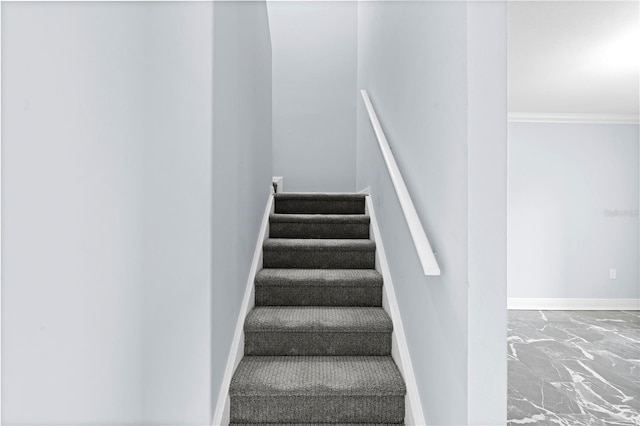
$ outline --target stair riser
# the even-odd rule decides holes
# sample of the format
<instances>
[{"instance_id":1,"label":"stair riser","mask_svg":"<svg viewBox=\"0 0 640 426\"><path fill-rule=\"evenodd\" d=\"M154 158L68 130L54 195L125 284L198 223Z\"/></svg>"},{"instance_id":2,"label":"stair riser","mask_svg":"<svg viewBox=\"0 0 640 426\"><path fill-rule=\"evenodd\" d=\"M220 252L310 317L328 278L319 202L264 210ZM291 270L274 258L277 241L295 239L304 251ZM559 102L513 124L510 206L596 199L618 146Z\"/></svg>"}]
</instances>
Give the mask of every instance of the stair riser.
<instances>
[{"instance_id":1,"label":"stair riser","mask_svg":"<svg viewBox=\"0 0 640 426\"><path fill-rule=\"evenodd\" d=\"M333 333L294 332L245 332L245 355L266 356L383 356L391 355L391 332L386 332L373 333L349 332Z\"/></svg>"},{"instance_id":2,"label":"stair riser","mask_svg":"<svg viewBox=\"0 0 640 426\"><path fill-rule=\"evenodd\" d=\"M347 395L335 396L232 396L230 407L231 422L236 423L368 423L403 423L405 411L404 404L404 396L351 396Z\"/></svg>"},{"instance_id":3,"label":"stair riser","mask_svg":"<svg viewBox=\"0 0 640 426\"><path fill-rule=\"evenodd\" d=\"M274 210L278 214L365 214L365 204L363 199L349 200L336 200L329 202L322 200L306 200L294 199L288 200L276 199Z\"/></svg>"},{"instance_id":4,"label":"stair riser","mask_svg":"<svg viewBox=\"0 0 640 426\"><path fill-rule=\"evenodd\" d=\"M255 302L256 306L352 306L373 307L382 306L382 287L344 287L314 286L312 287L307 285L302 287L286 286L287 287L267 286L256 286L255 293Z\"/></svg>"},{"instance_id":5,"label":"stair riser","mask_svg":"<svg viewBox=\"0 0 640 426\"><path fill-rule=\"evenodd\" d=\"M317 251L307 250L303 251L279 250L265 250L263 252L263 268L285 268L308 269L371 269L375 268L375 251Z\"/></svg>"},{"instance_id":6,"label":"stair riser","mask_svg":"<svg viewBox=\"0 0 640 426\"><path fill-rule=\"evenodd\" d=\"M279 222L270 224L270 238L320 239L369 239L369 225L363 223L353 224L322 224L300 223L291 223Z\"/></svg>"}]
</instances>

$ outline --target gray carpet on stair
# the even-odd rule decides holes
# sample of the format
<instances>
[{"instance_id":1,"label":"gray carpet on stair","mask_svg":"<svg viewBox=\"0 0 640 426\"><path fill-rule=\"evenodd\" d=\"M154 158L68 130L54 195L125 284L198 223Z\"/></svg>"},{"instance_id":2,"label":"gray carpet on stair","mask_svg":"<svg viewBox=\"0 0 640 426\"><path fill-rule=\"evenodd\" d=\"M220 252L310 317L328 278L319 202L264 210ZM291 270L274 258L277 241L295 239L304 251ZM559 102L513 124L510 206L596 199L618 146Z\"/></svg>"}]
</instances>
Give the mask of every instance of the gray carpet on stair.
<instances>
[{"instance_id":1,"label":"gray carpet on stair","mask_svg":"<svg viewBox=\"0 0 640 426\"><path fill-rule=\"evenodd\" d=\"M381 287L383 283L382 277L378 271L374 269L292 269L274 269L263 269L259 271L256 277L256 284L268 286L312 286L321 285L335 287L348 287L355 286L376 287Z\"/></svg>"},{"instance_id":2,"label":"gray carpet on stair","mask_svg":"<svg viewBox=\"0 0 640 426\"><path fill-rule=\"evenodd\" d=\"M335 225L359 223L368 225L370 222L370 216L363 214L346 215L334 214L278 214L274 213L270 215L270 223L316 223L331 224Z\"/></svg>"},{"instance_id":3,"label":"gray carpet on stair","mask_svg":"<svg viewBox=\"0 0 640 426\"><path fill-rule=\"evenodd\" d=\"M309 239L313 238L326 239L368 239L370 219L368 215L346 215L296 214L272 214L270 217L270 225L269 238L305 238Z\"/></svg>"},{"instance_id":4,"label":"gray carpet on stair","mask_svg":"<svg viewBox=\"0 0 640 426\"><path fill-rule=\"evenodd\" d=\"M381 307L283 307L257 307L250 312L245 323L245 354L255 356L280 355L312 356L339 355L357 356L370 355L391 355L392 323L387 313Z\"/></svg>"},{"instance_id":5,"label":"gray carpet on stair","mask_svg":"<svg viewBox=\"0 0 640 426\"><path fill-rule=\"evenodd\" d=\"M370 218L365 214L365 194L298 194L284 193L275 195L274 213L270 215L269 237L263 244L263 268L255 277L255 307L248 313L244 326L244 355L233 376L229 390L231 424L236 426L247 425L342 425L379 426L404 424L405 392L404 381L391 356L393 323L382 307L382 276L375 269L375 244L369 237Z\"/></svg>"},{"instance_id":6,"label":"gray carpet on stair","mask_svg":"<svg viewBox=\"0 0 640 426\"><path fill-rule=\"evenodd\" d=\"M403 379L391 357L360 357L356 356L334 357L329 356L309 357L283 356L277 357L245 356L238 367L230 385L231 409L231 421L253 423L290 422L398 423L404 420L404 395L406 391Z\"/></svg>"},{"instance_id":7,"label":"gray carpet on stair","mask_svg":"<svg viewBox=\"0 0 640 426\"><path fill-rule=\"evenodd\" d=\"M329 207L332 204L339 201L350 200L356 200L364 203L367 194L359 193L333 193L311 192L281 192L274 194L276 204L280 204L286 201L319 201Z\"/></svg>"},{"instance_id":8,"label":"gray carpet on stair","mask_svg":"<svg viewBox=\"0 0 640 426\"><path fill-rule=\"evenodd\" d=\"M375 269L375 244L372 240L364 239L274 239L268 238L263 245L263 268L326 269Z\"/></svg>"},{"instance_id":9,"label":"gray carpet on stair","mask_svg":"<svg viewBox=\"0 0 640 426\"><path fill-rule=\"evenodd\" d=\"M258 307L252 310L245 321L245 331L258 332L278 331L283 332L315 332L319 331L336 332L392 332L392 324L388 315L381 307L317 307Z\"/></svg>"},{"instance_id":10,"label":"gray carpet on stair","mask_svg":"<svg viewBox=\"0 0 640 426\"><path fill-rule=\"evenodd\" d=\"M318 422L358 424L363 423L371 423L373 419L387 423L402 423L404 418L404 396L312 396L272 396L268 397L238 396L231 399L230 413L233 422L243 422L256 424Z\"/></svg>"},{"instance_id":11,"label":"gray carpet on stair","mask_svg":"<svg viewBox=\"0 0 640 426\"><path fill-rule=\"evenodd\" d=\"M335 251L342 252L356 252L360 251L367 252L375 252L375 244L372 240L366 239L267 239L262 247L266 250L287 250L296 251L331 252Z\"/></svg>"},{"instance_id":12,"label":"gray carpet on stair","mask_svg":"<svg viewBox=\"0 0 640 426\"><path fill-rule=\"evenodd\" d=\"M383 396L404 395L405 389L404 381L391 357L363 356L356 357L346 356L296 357L281 356L277 357L243 357L230 386L230 396L257 396L261 395L276 396L296 396L300 395L313 396L321 395L346 396Z\"/></svg>"},{"instance_id":13,"label":"gray carpet on stair","mask_svg":"<svg viewBox=\"0 0 640 426\"><path fill-rule=\"evenodd\" d=\"M403 425L403 423L399 424L395 424L387 423L383 424L379 423L365 423L367 424L360 423L356 424L352 423L269 423L263 425L268 426L396 426ZM255 426L255 424L243 423L232 423L228 426Z\"/></svg>"},{"instance_id":14,"label":"gray carpet on stair","mask_svg":"<svg viewBox=\"0 0 640 426\"><path fill-rule=\"evenodd\" d=\"M275 213L292 214L365 214L365 194L333 194L311 193L306 194L284 193L275 194Z\"/></svg>"},{"instance_id":15,"label":"gray carpet on stair","mask_svg":"<svg viewBox=\"0 0 640 426\"><path fill-rule=\"evenodd\" d=\"M382 277L375 269L263 269L258 272L255 282L255 306L382 306Z\"/></svg>"},{"instance_id":16,"label":"gray carpet on stair","mask_svg":"<svg viewBox=\"0 0 640 426\"><path fill-rule=\"evenodd\" d=\"M391 354L392 341L391 332L370 332L366 333L358 332L284 332L245 332L245 347L244 354L248 356L276 356L281 355L296 356L386 356Z\"/></svg>"}]
</instances>

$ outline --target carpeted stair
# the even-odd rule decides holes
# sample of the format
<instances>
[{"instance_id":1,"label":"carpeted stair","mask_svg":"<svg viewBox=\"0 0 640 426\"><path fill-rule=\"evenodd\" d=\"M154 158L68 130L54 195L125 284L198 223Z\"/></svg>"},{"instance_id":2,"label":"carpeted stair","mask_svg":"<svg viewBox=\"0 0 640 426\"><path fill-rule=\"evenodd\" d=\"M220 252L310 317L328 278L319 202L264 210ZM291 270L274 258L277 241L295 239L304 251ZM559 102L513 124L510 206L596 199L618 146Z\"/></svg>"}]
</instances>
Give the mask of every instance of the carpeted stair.
<instances>
[{"instance_id":1,"label":"carpeted stair","mask_svg":"<svg viewBox=\"0 0 640 426\"><path fill-rule=\"evenodd\" d=\"M230 385L230 416L232 425L354 425L395 425L404 423L404 382L391 356L392 321L382 307L382 277L375 269L375 243L369 239L369 218L365 213L365 196L360 194L305 194L284 193L275 195L274 213L270 217L270 234L263 246L263 268L255 277L255 306L247 316L244 327L245 341L244 356L235 372Z\"/></svg>"}]
</instances>

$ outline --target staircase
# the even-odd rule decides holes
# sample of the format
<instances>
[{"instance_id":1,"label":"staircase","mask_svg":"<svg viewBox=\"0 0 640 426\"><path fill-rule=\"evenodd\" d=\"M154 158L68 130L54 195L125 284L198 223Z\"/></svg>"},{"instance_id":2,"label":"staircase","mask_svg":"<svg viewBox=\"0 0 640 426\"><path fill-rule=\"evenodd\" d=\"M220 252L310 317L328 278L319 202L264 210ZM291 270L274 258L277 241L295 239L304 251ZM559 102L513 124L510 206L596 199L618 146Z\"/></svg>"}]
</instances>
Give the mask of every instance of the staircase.
<instances>
[{"instance_id":1,"label":"staircase","mask_svg":"<svg viewBox=\"0 0 640 426\"><path fill-rule=\"evenodd\" d=\"M275 195L274 213L270 217L269 237L263 244L263 268L255 278L255 307L248 314L244 327L245 342L244 355L233 376L230 387L230 417L232 425L267 424L403 424L405 411L405 384L391 356L392 321L382 307L382 277L375 269L375 244L369 237L369 218L365 213L365 196L361 194L306 194L283 193Z\"/></svg>"}]
</instances>

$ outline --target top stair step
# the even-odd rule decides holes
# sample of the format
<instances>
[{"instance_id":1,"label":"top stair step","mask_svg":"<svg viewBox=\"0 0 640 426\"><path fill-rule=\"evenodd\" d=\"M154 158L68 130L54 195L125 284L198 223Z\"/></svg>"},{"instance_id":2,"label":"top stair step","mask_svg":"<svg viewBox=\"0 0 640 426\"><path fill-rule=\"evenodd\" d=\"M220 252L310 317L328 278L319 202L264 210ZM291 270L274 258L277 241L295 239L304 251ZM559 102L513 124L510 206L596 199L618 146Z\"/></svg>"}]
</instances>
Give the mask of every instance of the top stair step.
<instances>
[{"instance_id":1,"label":"top stair step","mask_svg":"<svg viewBox=\"0 0 640 426\"><path fill-rule=\"evenodd\" d=\"M275 213L280 214L356 214L361 215L365 213L365 200L366 194L334 193L277 193L275 196Z\"/></svg>"}]
</instances>

